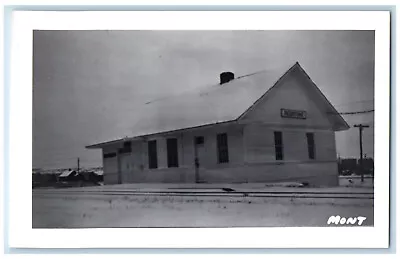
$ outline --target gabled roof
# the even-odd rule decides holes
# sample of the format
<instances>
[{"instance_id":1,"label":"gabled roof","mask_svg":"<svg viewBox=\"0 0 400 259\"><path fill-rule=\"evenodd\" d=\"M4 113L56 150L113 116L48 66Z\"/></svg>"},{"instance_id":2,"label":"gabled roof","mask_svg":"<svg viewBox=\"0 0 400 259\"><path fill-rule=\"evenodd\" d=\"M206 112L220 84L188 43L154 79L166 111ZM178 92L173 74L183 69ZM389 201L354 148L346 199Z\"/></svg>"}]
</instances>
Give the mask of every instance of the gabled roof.
<instances>
[{"instance_id":1,"label":"gabled roof","mask_svg":"<svg viewBox=\"0 0 400 259\"><path fill-rule=\"evenodd\" d=\"M76 176L77 174L78 173L74 170L68 170L70 171L65 171L59 175L59 177L63 177Z\"/></svg>"},{"instance_id":2,"label":"gabled roof","mask_svg":"<svg viewBox=\"0 0 400 259\"><path fill-rule=\"evenodd\" d=\"M122 140L128 138L132 138L203 126L236 121L270 90L282 78L290 71L298 66L305 73L297 61L294 65L265 70L248 75L240 76L229 82L222 85L217 84L200 88L177 95L152 101L145 104L138 114L132 119L133 123L130 130L118 133L116 137L108 139L109 141L89 146L86 148L99 148L104 144ZM333 118L336 122L332 125L337 125L336 130L348 129L348 125L310 79L311 83L323 97L326 101L327 110L332 112Z\"/></svg>"}]
</instances>

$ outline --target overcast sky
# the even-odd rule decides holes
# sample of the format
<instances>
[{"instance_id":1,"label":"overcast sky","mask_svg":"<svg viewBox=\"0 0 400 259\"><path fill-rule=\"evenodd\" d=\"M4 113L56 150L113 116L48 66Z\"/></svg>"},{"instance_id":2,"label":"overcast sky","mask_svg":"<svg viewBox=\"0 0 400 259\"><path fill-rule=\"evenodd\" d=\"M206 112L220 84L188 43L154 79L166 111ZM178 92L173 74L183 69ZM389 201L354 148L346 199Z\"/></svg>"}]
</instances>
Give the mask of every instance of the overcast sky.
<instances>
[{"instance_id":1,"label":"overcast sky","mask_svg":"<svg viewBox=\"0 0 400 259\"><path fill-rule=\"evenodd\" d=\"M219 72L232 70L237 76L262 70L274 64L286 64L290 61L298 61L325 95L340 113L374 109L374 31L368 31L35 31L34 36L33 121L33 166L43 168L74 167L79 156L83 167L101 166L101 151L86 150L85 146L103 140L118 129L129 126L129 118L140 112L139 105L146 101L187 89L219 82ZM347 131L336 133L337 151L341 157L359 157L358 129L352 128ZM352 126L357 123L374 123L373 113L357 115L343 115L347 122ZM364 131L364 152L373 157L373 127Z\"/></svg>"}]
</instances>

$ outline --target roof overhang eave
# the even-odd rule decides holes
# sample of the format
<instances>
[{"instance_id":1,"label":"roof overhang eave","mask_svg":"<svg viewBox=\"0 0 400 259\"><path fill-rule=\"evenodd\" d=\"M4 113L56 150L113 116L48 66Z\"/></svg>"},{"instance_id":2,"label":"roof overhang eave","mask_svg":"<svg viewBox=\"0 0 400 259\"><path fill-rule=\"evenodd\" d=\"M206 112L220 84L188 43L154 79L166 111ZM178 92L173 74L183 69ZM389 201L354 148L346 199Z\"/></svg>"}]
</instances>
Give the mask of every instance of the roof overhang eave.
<instances>
[{"instance_id":1,"label":"roof overhang eave","mask_svg":"<svg viewBox=\"0 0 400 259\"><path fill-rule=\"evenodd\" d=\"M104 142L99 143L91 145L85 146L86 149L100 149L108 145L117 143L125 140L123 139L119 139L117 140L116 140Z\"/></svg>"},{"instance_id":2,"label":"roof overhang eave","mask_svg":"<svg viewBox=\"0 0 400 259\"><path fill-rule=\"evenodd\" d=\"M91 149L100 149L108 145L117 143L125 141L129 141L137 139L146 139L147 137L165 134L183 131L196 129L199 128L208 127L223 124L232 123L237 122L239 118L235 118L235 119L217 122L190 127L172 130L163 131L145 134L138 135L133 137L128 137L122 138L115 140L104 142L99 143L87 146L84 148Z\"/></svg>"},{"instance_id":3,"label":"roof overhang eave","mask_svg":"<svg viewBox=\"0 0 400 259\"><path fill-rule=\"evenodd\" d=\"M335 132L338 131L344 131L350 129L350 127L347 123L343 125L340 125L333 127L333 129Z\"/></svg>"}]
</instances>

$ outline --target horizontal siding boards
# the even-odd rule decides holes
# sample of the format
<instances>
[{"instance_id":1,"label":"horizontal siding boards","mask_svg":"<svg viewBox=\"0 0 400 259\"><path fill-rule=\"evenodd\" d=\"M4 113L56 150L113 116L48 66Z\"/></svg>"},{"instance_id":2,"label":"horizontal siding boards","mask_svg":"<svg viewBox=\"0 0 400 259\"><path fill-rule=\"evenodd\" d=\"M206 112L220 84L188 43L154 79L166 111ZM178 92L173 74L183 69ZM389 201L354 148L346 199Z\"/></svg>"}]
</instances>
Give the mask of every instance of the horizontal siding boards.
<instances>
[{"instance_id":1,"label":"horizontal siding boards","mask_svg":"<svg viewBox=\"0 0 400 259\"><path fill-rule=\"evenodd\" d=\"M136 172L133 176L133 181L141 183L195 183L194 176L194 169L190 168L184 168L180 167L178 168L159 168L155 170L145 170L140 172Z\"/></svg>"},{"instance_id":2,"label":"horizontal siding boards","mask_svg":"<svg viewBox=\"0 0 400 259\"><path fill-rule=\"evenodd\" d=\"M297 72L296 73L288 75L285 80L280 82L278 86L271 89L266 97L260 100L257 105L252 111L245 116L245 121L250 122L262 122L280 125L294 125L301 126L330 128L331 124L323 106L324 104L319 101L320 106L316 104L315 100L321 100L320 96L316 96L314 92L307 81L303 80L303 76ZM281 114L281 109L304 111L306 111L307 115L306 119L297 119L282 117ZM295 96L297 100L293 101L293 98L288 98L288 96Z\"/></svg>"},{"instance_id":3,"label":"horizontal siding boards","mask_svg":"<svg viewBox=\"0 0 400 259\"><path fill-rule=\"evenodd\" d=\"M214 169L207 169L200 178L208 183L257 183L280 182L306 182L311 185L322 186L338 186L337 164L334 160L333 162L317 162L289 163L279 164L275 163L263 164L250 164L242 166L238 166Z\"/></svg>"},{"instance_id":4,"label":"horizontal siding boards","mask_svg":"<svg viewBox=\"0 0 400 259\"><path fill-rule=\"evenodd\" d=\"M266 125L258 124L246 125L242 133L241 129L225 127L217 127L207 130L199 130L191 132L185 132L179 135L159 136L156 141L139 141L136 146L132 141L132 159L139 157L138 161L133 162L134 170L132 177L132 182L171 183L195 183L194 154L194 136L204 136L204 147L206 153L204 167L200 173L200 180L210 183L266 182L285 181L306 181L333 186L337 180L337 164L333 162L336 158L334 133L326 131L314 131L314 140L317 161L308 159L307 129L282 129L282 141L284 148L284 161L275 161L275 150L274 131L280 131L279 127L271 128ZM168 151L170 145L178 147L178 168L168 168ZM227 144L229 163L218 163L218 142L223 146ZM114 169L105 170L105 181L112 183L117 183L117 165L108 165ZM157 158L157 169L147 170L150 163L150 152ZM245 162L237 155L243 153L244 148L246 156ZM217 134L226 133L226 137L218 140ZM178 138L177 142L168 144L170 138ZM135 165L140 162L145 166L140 170ZM185 150L182 159L179 153ZM163 156L164 162L159 160ZM112 153L111 148L107 151ZM166 151L161 154L160 150ZM153 149L148 147L153 145ZM107 171L111 172L108 176Z\"/></svg>"},{"instance_id":5,"label":"horizontal siding boards","mask_svg":"<svg viewBox=\"0 0 400 259\"><path fill-rule=\"evenodd\" d=\"M201 162L202 166L203 167L207 168L212 167L218 164L218 154L217 139L216 135L218 134L215 130L211 130L200 132L197 134L200 136L204 136L204 147L203 162Z\"/></svg>"},{"instance_id":6,"label":"horizontal siding boards","mask_svg":"<svg viewBox=\"0 0 400 259\"><path fill-rule=\"evenodd\" d=\"M275 146L273 134L273 131L266 126L262 125L246 125L244 132L244 139L245 161L249 163L256 163L270 161L275 161Z\"/></svg>"},{"instance_id":7,"label":"horizontal siding boards","mask_svg":"<svg viewBox=\"0 0 400 259\"><path fill-rule=\"evenodd\" d=\"M201 147L204 151L204 155L202 163L202 167L213 167L217 164L219 164L218 160L218 156L217 135L221 133L227 133L227 152L229 163L243 163L243 147L242 130L237 127L225 127L217 126L213 128L193 130L194 131L188 131L181 134L178 139L178 146L180 153L183 145L184 152L182 161L179 161L179 167L184 166L194 166L195 148L195 137L202 137L203 143ZM180 143L179 139L183 139L183 143Z\"/></svg>"},{"instance_id":8,"label":"horizontal siding boards","mask_svg":"<svg viewBox=\"0 0 400 259\"><path fill-rule=\"evenodd\" d=\"M303 130L298 130L284 129L283 132L284 159L284 161L308 161L307 147L306 132Z\"/></svg>"},{"instance_id":9,"label":"horizontal siding boards","mask_svg":"<svg viewBox=\"0 0 400 259\"><path fill-rule=\"evenodd\" d=\"M243 129L233 129L229 131L228 132L228 144L229 158L229 162L231 165L238 164L243 164L244 160L243 141Z\"/></svg>"},{"instance_id":10,"label":"horizontal siding boards","mask_svg":"<svg viewBox=\"0 0 400 259\"><path fill-rule=\"evenodd\" d=\"M226 130L228 137L229 163L219 164L217 160L217 134L222 131L215 129L208 131L198 131L181 135L185 152L184 159L188 165L179 164L180 168L171 168L161 167L159 161L157 170L147 170L149 155L148 142L138 142L136 146L132 144L132 160L136 154L140 154L145 167L141 170L135 170L132 174L132 181L140 183L195 183L194 157L194 136L204 136L208 162L206 167L201 171L200 180L210 183L268 182L291 181L307 182L318 185L334 186L337 181L337 164L326 160L334 161L330 153L334 154L334 132L314 132L316 149L325 147L324 162L318 153L316 162L308 159L297 162L290 162L285 159L282 164L275 160L274 131L279 130L269 128L264 125L247 125L244 130L245 140L241 139L241 130ZM282 138L286 153L290 154L294 149L289 149L299 144L288 146L291 141L300 137L303 144L299 145L303 148L302 155L308 158L306 130L283 130ZM116 158L110 158L108 166L114 169L107 170L107 162L105 160L105 178L106 184L114 184L118 181ZM245 164L241 163L231 163L234 155L242 150L232 151L241 146L245 147L247 160ZM159 137L156 143L157 157L164 156L166 164L167 153L160 154L159 142L167 149L167 137ZM178 139L178 148L182 145ZM250 160L258 163L248 162Z\"/></svg>"},{"instance_id":11,"label":"horizontal siding boards","mask_svg":"<svg viewBox=\"0 0 400 259\"><path fill-rule=\"evenodd\" d=\"M186 167L194 166L194 149L193 138L192 134L183 134L182 140L182 144L184 147L184 151L183 160L181 164Z\"/></svg>"},{"instance_id":12,"label":"horizontal siding boards","mask_svg":"<svg viewBox=\"0 0 400 259\"><path fill-rule=\"evenodd\" d=\"M238 166L229 166L212 168L208 168L201 171L200 179L207 183L246 183L244 182L255 183L282 182L307 182L312 185L321 186L337 186L338 182L337 167L337 163L335 162L310 162L298 163L276 164L254 164ZM194 183L195 179L195 170L192 168L169 168L164 169L160 169L140 172L133 175L133 182L154 183Z\"/></svg>"},{"instance_id":13,"label":"horizontal siding boards","mask_svg":"<svg viewBox=\"0 0 400 259\"><path fill-rule=\"evenodd\" d=\"M259 163L276 161L276 154L274 134L275 131L282 131L282 140L280 140L283 145L283 158L282 162L289 161L305 161L314 160L309 158L308 153L308 145L306 132L310 132L306 129L280 128L261 124L250 124L245 126L243 143L245 152L245 161L248 163ZM318 130L312 132L314 133L315 159L319 161L331 161L336 159L335 135L333 131L326 131Z\"/></svg>"},{"instance_id":14,"label":"horizontal siding boards","mask_svg":"<svg viewBox=\"0 0 400 259\"><path fill-rule=\"evenodd\" d=\"M328 131L326 132L316 132L314 136L317 156L316 155L317 160L335 160L337 157L336 151L335 134L333 131Z\"/></svg>"}]
</instances>

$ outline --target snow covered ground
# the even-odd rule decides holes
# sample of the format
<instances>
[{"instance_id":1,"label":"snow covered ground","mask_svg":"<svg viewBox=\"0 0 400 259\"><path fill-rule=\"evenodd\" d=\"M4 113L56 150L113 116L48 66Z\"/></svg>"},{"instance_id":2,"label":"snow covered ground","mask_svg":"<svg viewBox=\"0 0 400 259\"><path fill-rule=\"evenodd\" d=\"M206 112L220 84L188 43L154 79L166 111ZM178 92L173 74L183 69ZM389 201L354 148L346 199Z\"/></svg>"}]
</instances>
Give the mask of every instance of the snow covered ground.
<instances>
[{"instance_id":1,"label":"snow covered ground","mask_svg":"<svg viewBox=\"0 0 400 259\"><path fill-rule=\"evenodd\" d=\"M33 189L33 228L99 228L122 227L283 227L312 226L327 227L327 221L330 216L354 217L363 216L367 218L362 226L372 226L374 221L374 199L308 198L242 197L240 195L233 197L182 196L126 195L111 195L107 192L119 191L162 192L194 192L198 193L209 192L223 192L222 188L230 188L237 192L310 192L321 193L325 192L361 195L374 194L373 178L366 178L363 183L359 177L340 177L340 187L320 188L299 187L298 183L250 184L126 184L50 190ZM90 190L95 192L101 191L101 195L90 194ZM53 195L45 192L54 192L59 194ZM77 191L82 193L73 193Z\"/></svg>"},{"instance_id":2,"label":"snow covered ground","mask_svg":"<svg viewBox=\"0 0 400 259\"><path fill-rule=\"evenodd\" d=\"M361 181L361 176L340 176L339 179L339 185L345 187L354 187L369 188L373 188L374 184L374 178L370 176L365 176L364 178L364 182Z\"/></svg>"},{"instance_id":3,"label":"snow covered ground","mask_svg":"<svg viewBox=\"0 0 400 259\"><path fill-rule=\"evenodd\" d=\"M328 218L333 215L339 215L343 217L352 217L363 216L367 218L362 226L373 226L373 200L336 199L272 198L238 197L186 197L128 196L86 195L69 194L62 196L54 196L33 194L33 228L94 228L117 227L284 227L307 226L321 226L326 227Z\"/></svg>"}]
</instances>

